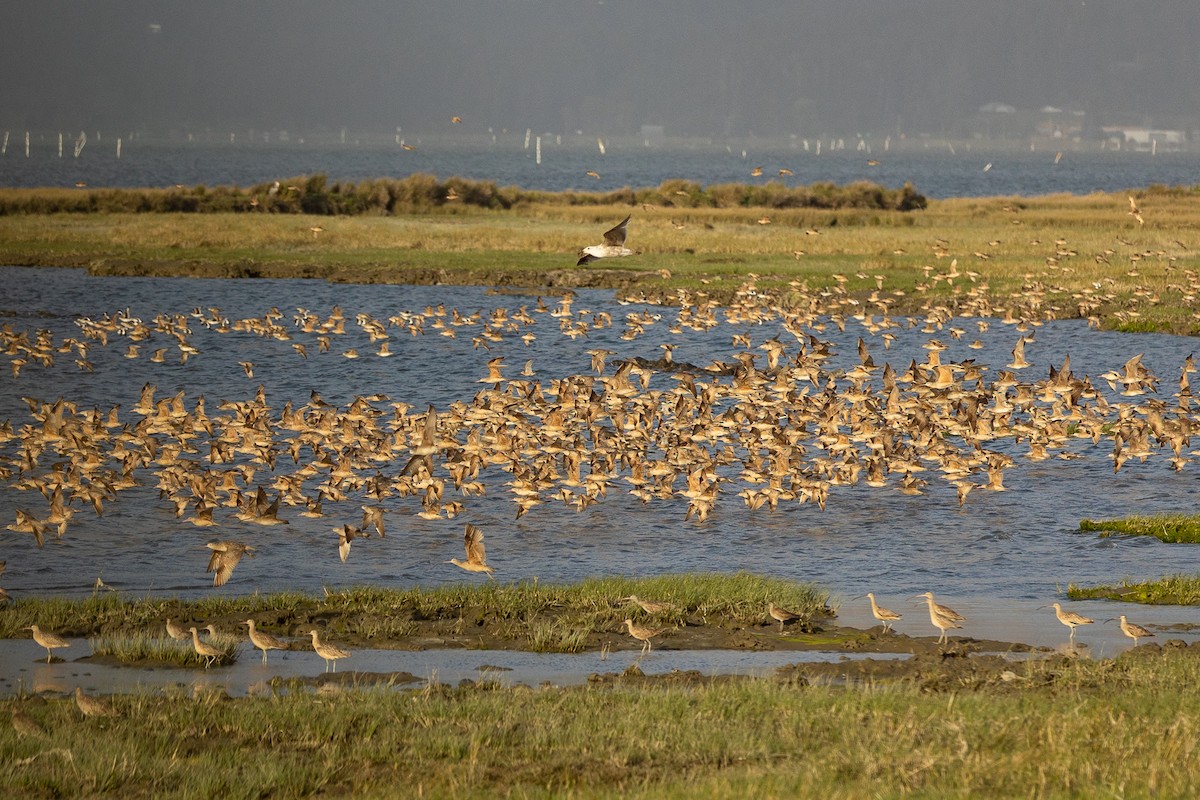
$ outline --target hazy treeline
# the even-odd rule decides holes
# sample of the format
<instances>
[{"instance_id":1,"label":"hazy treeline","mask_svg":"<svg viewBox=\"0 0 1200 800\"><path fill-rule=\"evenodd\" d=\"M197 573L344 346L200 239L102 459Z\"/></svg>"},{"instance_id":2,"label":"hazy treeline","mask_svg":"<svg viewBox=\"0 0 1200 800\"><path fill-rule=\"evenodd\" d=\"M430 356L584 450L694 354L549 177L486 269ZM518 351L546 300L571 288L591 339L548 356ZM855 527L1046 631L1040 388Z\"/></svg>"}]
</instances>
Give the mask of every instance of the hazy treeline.
<instances>
[{"instance_id":1,"label":"hazy treeline","mask_svg":"<svg viewBox=\"0 0 1200 800\"><path fill-rule=\"evenodd\" d=\"M400 179L381 178L356 182L330 182L323 173L244 188L232 186L207 187L202 185L161 189L37 189L0 191L0 215L62 213L241 212L340 215L421 213L458 204L495 209L508 209L533 203L571 205L652 205L718 208L746 207L781 208L849 208L912 211L925 208L927 200L909 184L894 190L869 182L857 182L841 186L826 182L790 188L774 181L763 185L725 184L706 186L683 180L666 181L656 188L622 189L609 192L545 192L456 177L441 180L430 174L416 174Z\"/></svg>"}]
</instances>

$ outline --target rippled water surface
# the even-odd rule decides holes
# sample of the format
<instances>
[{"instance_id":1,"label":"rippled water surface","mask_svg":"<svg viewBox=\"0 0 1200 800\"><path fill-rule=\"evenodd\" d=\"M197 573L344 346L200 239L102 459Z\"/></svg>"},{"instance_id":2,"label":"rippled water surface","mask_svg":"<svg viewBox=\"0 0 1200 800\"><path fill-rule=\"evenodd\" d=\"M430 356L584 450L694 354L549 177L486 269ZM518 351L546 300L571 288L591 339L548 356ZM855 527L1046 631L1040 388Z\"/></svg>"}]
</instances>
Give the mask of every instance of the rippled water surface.
<instances>
[{"instance_id":1,"label":"rippled water surface","mask_svg":"<svg viewBox=\"0 0 1200 800\"><path fill-rule=\"evenodd\" d=\"M1032 641L1065 639L1065 629L1037 605L1059 599L1068 582L1095 583L1200 571L1200 551L1147 538L1104 538L1078 532L1080 519L1193 510L1197 464L1172 471L1169 450L1159 450L1143 464L1132 458L1114 475L1108 444L1075 440L1076 460L1027 461L1027 445L995 445L1016 456L1002 492L973 491L960 509L952 485L931 475L924 495L903 495L894 479L888 487L833 487L826 508L795 502L751 512L733 490L723 493L708 521L685 520L686 502L658 500L643 504L614 482L604 500L580 512L548 498L519 519L500 470L485 470L486 496L463 497L463 513L453 520L420 518L417 497L386 498L388 538L356 541L346 563L339 561L333 526L360 521L362 496L326 505L324 519L306 519L286 505L280 513L290 524L266 528L239 521L220 508L218 528L200 529L176 518L149 475L106 505L102 518L80 506L63 539L51 535L39 551L28 534L0 531L0 559L8 562L0 583L13 595L90 593L97 577L122 592L188 596L334 588L365 584L404 587L479 581L444 561L461 555L464 522L482 527L497 579L568 582L595 575L745 570L818 583L842 601L870 590L906 617L899 629L922 636L932 630L922 608L906 597L929 590L988 628L970 627L963 633ZM488 358L505 357L505 378L515 378L529 359L537 381L590 372L589 348L608 348L619 358L662 356L661 343L675 344L674 360L705 364L747 349L730 343L733 333L749 335L753 348L776 335L789 342L778 323L721 325L708 332L669 333L673 309L619 304L609 292L580 291L572 312L609 312L615 324L575 339L563 336L549 312L536 312L537 297L494 294L483 288L341 285L303 280L94 279L81 271L1 268L0 323L22 331L51 330L57 342L80 333L75 318L124 310L149 322L157 314L216 308L229 320L258 317L277 306L287 327L299 307L326 317L339 305L349 322L328 353L320 354L310 333L283 342L244 332L217 333L193 321L190 340L200 352L181 365L172 340L158 333L142 344L140 358L125 358L128 341L118 336L89 350L94 372L80 371L66 354L48 368L31 362L14 378L7 357L0 357L0 417L17 428L31 421L24 397L71 400L81 409L120 405L122 421L131 421L142 385L153 382L159 399L182 391L190 408L202 393L212 416L221 401L251 400L259 383L272 410L309 403L311 391L343 409L356 396L380 392L420 413L428 403L443 411L456 401L468 403L482 387ZM1042 377L1068 355L1077 377L1117 369L1136 353L1161 380L1159 394L1169 400L1195 340L1159 335L1124 335L1088 330L1082 321L1048 323L1032 331L1025 381ZM474 346L472 327L448 336L391 330L392 358L381 358L353 318L363 312L381 320L441 303L464 314L527 306L536 319L528 345L515 333L485 349ZM891 363L898 371L927 357L920 328L900 328L890 350L851 320L844 333L831 325L819 335L835 344L830 369L853 367L860 335L878 364ZM957 340L943 334L943 363L971 358L1002 370L1020 333L994 320L979 350L967 349L975 330ZM220 536L258 545L258 558L242 561L227 586L212 589L205 542ZM20 507L44 514L45 499L6 482L0 496L0 519L9 524ZM635 340L622 339L623 321L630 312L663 316ZM1130 613L1141 622L1189 620L1188 612L1139 607ZM872 625L860 600L842 609L844 623ZM171 348L167 363L152 363L147 356L158 347ZM1099 604L1084 612L1106 618L1121 611ZM656 374L651 388L671 389L676 381ZM291 345L308 341L310 356L304 361ZM5 460L19 455L11 442L0 447ZM254 362L254 379L246 378L241 361ZM363 354L355 360L340 355L352 346ZM400 463L380 466L393 477Z\"/></svg>"},{"instance_id":2,"label":"rippled water surface","mask_svg":"<svg viewBox=\"0 0 1200 800\"><path fill-rule=\"evenodd\" d=\"M246 185L323 172L332 181L351 181L429 173L444 178L456 176L545 191L611 191L626 187L652 187L674 178L706 185L774 180L797 186L822 181L842 184L865 179L893 188L909 182L929 197L1002 196L1114 191L1157 184L1194 184L1200 154L1068 150L1057 160L1054 150L1024 151L961 148L952 153L943 143L928 143L927 149L868 153L849 149L817 153L815 140L806 152L801 139L792 146L742 146L651 147L613 144L601 158L594 143L561 145L544 142L541 164L519 136L496 142L452 145L434 140L419 143L413 152L394 146L267 145L125 142L120 160L115 157L115 143L92 143L76 158L57 158L56 142L34 142L29 159L13 143L0 161L0 187L72 186L81 181L92 187L157 187L174 185ZM755 179L749 174L755 165L764 167L764 177ZM792 169L792 176L778 176L780 168ZM599 180L588 176L587 171L597 171Z\"/></svg>"}]
</instances>

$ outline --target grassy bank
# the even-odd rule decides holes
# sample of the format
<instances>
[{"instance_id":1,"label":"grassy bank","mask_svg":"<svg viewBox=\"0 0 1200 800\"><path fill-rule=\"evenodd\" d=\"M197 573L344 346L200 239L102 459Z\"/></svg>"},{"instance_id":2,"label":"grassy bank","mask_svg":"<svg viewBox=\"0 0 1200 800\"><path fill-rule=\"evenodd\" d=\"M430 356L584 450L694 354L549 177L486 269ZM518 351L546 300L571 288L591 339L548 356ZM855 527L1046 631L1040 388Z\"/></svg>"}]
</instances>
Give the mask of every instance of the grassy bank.
<instances>
[{"instance_id":1,"label":"grassy bank","mask_svg":"<svg viewBox=\"0 0 1200 800\"><path fill-rule=\"evenodd\" d=\"M123 696L112 698L118 717L84 719L70 700L31 698L0 702L0 713L14 723L0 725L0 783L21 796L291 796L312 795L463 797L506 796L646 797L751 796L855 797L908 795L948 797L1189 796L1200 778L1200 659L1194 653L1153 651L1099 663L1058 661L1022 664L982 686L932 688L917 681L882 685L812 685L769 679L653 684L636 677L578 689L500 689L484 685L411 692L364 690L312 694L305 691L234 701L217 695Z\"/></svg>"},{"instance_id":2,"label":"grassy bank","mask_svg":"<svg viewBox=\"0 0 1200 800\"><path fill-rule=\"evenodd\" d=\"M1073 585L1068 587L1068 597L1075 600L1094 599L1103 599L1157 605L1200 605L1200 576L1173 575L1154 580L1141 582L1125 581L1115 585L1103 585L1088 587Z\"/></svg>"},{"instance_id":3,"label":"grassy bank","mask_svg":"<svg viewBox=\"0 0 1200 800\"><path fill-rule=\"evenodd\" d=\"M1158 514L1156 515L1135 515L1119 519L1094 521L1085 519L1080 522L1080 530L1084 532L1099 532L1101 536L1110 536L1115 534L1152 536L1168 543L1200 543L1200 515L1192 514Z\"/></svg>"},{"instance_id":4,"label":"grassy bank","mask_svg":"<svg viewBox=\"0 0 1200 800\"><path fill-rule=\"evenodd\" d=\"M916 212L869 208L711 206L669 201L640 204L581 205L559 202L527 202L509 210L452 204L394 216L338 216L228 212L208 214L160 213L29 214L0 216L0 263L86 267L99 274L217 277L305 277L358 282L479 284L559 290L575 286L603 286L670 300L680 288L726 299L749 272L758 275L760 289L839 287L838 302L847 294L862 308L922 310L941 306L962 313L1035 318L1091 317L1110 328L1200 333L1196 306L1199 296L1200 211L1190 191L1159 189L1136 193L1144 225L1130 216L1125 194L938 200ZM575 269L575 253L628 213L633 215L627 243L639 256L595 263L605 269ZM847 313L847 306L831 304L821 310Z\"/></svg>"},{"instance_id":5,"label":"grassy bank","mask_svg":"<svg viewBox=\"0 0 1200 800\"><path fill-rule=\"evenodd\" d=\"M674 608L651 617L661 626L682 625L742 626L771 623L766 610L771 601L811 619L826 617L828 593L811 585L741 573L667 575L641 579L597 578L570 585L490 582L469 586L401 590L365 587L330 593L322 597L290 593L195 599L129 598L113 593L77 600L55 597L21 599L0 609L0 639L26 635L22 629L32 623L63 636L160 637L167 617L186 626L215 623L226 633L251 616L269 631L295 636L316 624L340 641L384 647L402 646L401 641L431 627L458 635L471 630L502 640L512 647L537 651L576 652L590 645L601 632L619 629L624 618L651 619L639 607L622 599L632 595L673 604ZM128 650L127 642L118 638L113 641Z\"/></svg>"}]
</instances>

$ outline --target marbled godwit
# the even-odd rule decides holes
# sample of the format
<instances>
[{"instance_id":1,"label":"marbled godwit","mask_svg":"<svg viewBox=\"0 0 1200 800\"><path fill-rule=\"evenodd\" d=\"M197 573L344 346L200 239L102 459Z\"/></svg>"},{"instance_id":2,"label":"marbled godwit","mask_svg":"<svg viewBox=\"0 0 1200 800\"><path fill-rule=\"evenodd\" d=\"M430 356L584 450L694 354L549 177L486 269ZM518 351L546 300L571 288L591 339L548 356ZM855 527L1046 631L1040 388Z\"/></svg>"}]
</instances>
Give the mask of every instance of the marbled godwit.
<instances>
[{"instance_id":1,"label":"marbled godwit","mask_svg":"<svg viewBox=\"0 0 1200 800\"><path fill-rule=\"evenodd\" d=\"M348 524L344 524L331 530L338 535L339 544L338 549L339 555L342 562L346 562L351 548L352 542L355 538L364 538L363 530Z\"/></svg>"},{"instance_id":2,"label":"marbled godwit","mask_svg":"<svg viewBox=\"0 0 1200 800\"><path fill-rule=\"evenodd\" d=\"M491 577L494 569L486 563L486 556L483 541L483 531L468 522L465 533L464 539L467 561L462 561L458 559L451 559L444 563L451 563L469 572L482 572Z\"/></svg>"},{"instance_id":3,"label":"marbled godwit","mask_svg":"<svg viewBox=\"0 0 1200 800\"><path fill-rule=\"evenodd\" d=\"M339 659L349 657L350 653L335 646L320 642L318 631L315 629L307 631L312 638L314 650L325 660L327 672L330 668L332 662L334 672L336 672L336 660Z\"/></svg>"},{"instance_id":4,"label":"marbled godwit","mask_svg":"<svg viewBox=\"0 0 1200 800\"><path fill-rule=\"evenodd\" d=\"M1092 624L1094 620L1084 617L1077 613L1069 611L1064 611L1061 607L1060 603L1056 602L1052 604L1040 606L1039 608L1043 608L1052 607L1055 611L1058 621L1070 628L1070 639L1073 639L1076 627L1080 625Z\"/></svg>"},{"instance_id":5,"label":"marbled godwit","mask_svg":"<svg viewBox=\"0 0 1200 800\"><path fill-rule=\"evenodd\" d=\"M423 426L421 439L419 445L410 449L412 455L401 471L401 476L413 475L420 464L424 465L428 476L433 474L433 462L432 457L439 449L436 443L437 427L437 414L433 405L429 405Z\"/></svg>"},{"instance_id":6,"label":"marbled godwit","mask_svg":"<svg viewBox=\"0 0 1200 800\"><path fill-rule=\"evenodd\" d=\"M47 663L50 663L53 649L69 647L70 643L61 637L49 632L41 631L37 625L33 625L23 628L32 631L32 637L37 644L47 649Z\"/></svg>"},{"instance_id":7,"label":"marbled godwit","mask_svg":"<svg viewBox=\"0 0 1200 800\"><path fill-rule=\"evenodd\" d=\"M801 615L797 613L778 606L773 601L769 602L768 611L770 617L779 622L780 632L782 632L785 624L794 620L801 618Z\"/></svg>"},{"instance_id":8,"label":"marbled godwit","mask_svg":"<svg viewBox=\"0 0 1200 800\"><path fill-rule=\"evenodd\" d=\"M86 695L78 685L75 690L74 697L77 706L85 717L112 717L117 715L116 709L111 704L104 700Z\"/></svg>"},{"instance_id":9,"label":"marbled godwit","mask_svg":"<svg viewBox=\"0 0 1200 800\"><path fill-rule=\"evenodd\" d=\"M206 670L219 658L223 656L223 651L210 644L204 642L199 639L197 627L190 627L189 630L192 636L193 646L196 653L205 659L205 668Z\"/></svg>"},{"instance_id":10,"label":"marbled godwit","mask_svg":"<svg viewBox=\"0 0 1200 800\"><path fill-rule=\"evenodd\" d=\"M205 571L214 573L213 587L219 587L226 583L243 555L248 555L253 559L255 547L229 540L219 541L215 540L207 543L207 547L213 551Z\"/></svg>"},{"instance_id":11,"label":"marbled godwit","mask_svg":"<svg viewBox=\"0 0 1200 800\"><path fill-rule=\"evenodd\" d=\"M641 653L644 654L652 650L651 639L656 636L660 635L665 629L654 629L643 626L635 625L632 620L627 618L624 623L630 635L637 640L644 642Z\"/></svg>"},{"instance_id":12,"label":"marbled godwit","mask_svg":"<svg viewBox=\"0 0 1200 800\"><path fill-rule=\"evenodd\" d=\"M1128 622L1125 615L1120 615L1119 620L1121 632L1125 635L1133 639L1135 648L1140 638L1154 637L1154 634L1145 628L1132 622ZM1110 619L1105 621L1115 621L1115 620Z\"/></svg>"},{"instance_id":13,"label":"marbled godwit","mask_svg":"<svg viewBox=\"0 0 1200 800\"><path fill-rule=\"evenodd\" d=\"M1023 335L1018 340L1012 351L1013 361L1007 365L1011 369L1022 369L1030 366L1025 357L1025 349L1026 339Z\"/></svg>"},{"instance_id":14,"label":"marbled godwit","mask_svg":"<svg viewBox=\"0 0 1200 800\"><path fill-rule=\"evenodd\" d=\"M488 375L478 380L479 383L488 383L498 385L505 380L500 372L504 359L503 357L495 357L487 361Z\"/></svg>"},{"instance_id":15,"label":"marbled godwit","mask_svg":"<svg viewBox=\"0 0 1200 800\"><path fill-rule=\"evenodd\" d=\"M359 527L364 530L373 526L381 538L385 537L384 514L386 509L380 506L362 505L363 515L362 520Z\"/></svg>"},{"instance_id":16,"label":"marbled godwit","mask_svg":"<svg viewBox=\"0 0 1200 800\"><path fill-rule=\"evenodd\" d=\"M44 540L43 539L47 523L41 520L37 520L32 514L21 509L16 509L16 519L15 523L7 525L6 529L14 532L23 533L30 533L34 536L36 543L39 548L43 547Z\"/></svg>"},{"instance_id":17,"label":"marbled godwit","mask_svg":"<svg viewBox=\"0 0 1200 800\"><path fill-rule=\"evenodd\" d=\"M632 215L627 215L627 217L615 226L604 233L603 238L603 244L587 246L580 251L576 266L580 266L601 258L635 255L633 251L624 246L627 235L627 225Z\"/></svg>"},{"instance_id":18,"label":"marbled godwit","mask_svg":"<svg viewBox=\"0 0 1200 800\"><path fill-rule=\"evenodd\" d=\"M169 618L165 622L166 631L173 640L181 641L188 638L188 632L183 628L176 624Z\"/></svg>"},{"instance_id":19,"label":"marbled godwit","mask_svg":"<svg viewBox=\"0 0 1200 800\"><path fill-rule=\"evenodd\" d=\"M267 663L267 649L287 649L286 643L264 632L256 630L254 619L249 619L239 624L248 626L249 636L250 640L254 647L262 650L263 656L263 663Z\"/></svg>"},{"instance_id":20,"label":"marbled godwit","mask_svg":"<svg viewBox=\"0 0 1200 800\"><path fill-rule=\"evenodd\" d=\"M885 632L891 632L891 623L902 619L902 615L889 609L877 605L874 593L870 592L864 596L870 600L872 614L874 618L882 623Z\"/></svg>"},{"instance_id":21,"label":"marbled godwit","mask_svg":"<svg viewBox=\"0 0 1200 800\"><path fill-rule=\"evenodd\" d=\"M640 598L636 595L631 595L620 600L623 602L632 602L638 605L648 614L658 614L677 610L677 606L668 602L662 601L651 601Z\"/></svg>"},{"instance_id":22,"label":"marbled godwit","mask_svg":"<svg viewBox=\"0 0 1200 800\"><path fill-rule=\"evenodd\" d=\"M966 619L950 608L937 603L932 592L926 592L913 598L924 597L927 601L930 615L931 623L941 631L938 643L948 642L947 630L952 629L961 629L962 625L956 624Z\"/></svg>"}]
</instances>

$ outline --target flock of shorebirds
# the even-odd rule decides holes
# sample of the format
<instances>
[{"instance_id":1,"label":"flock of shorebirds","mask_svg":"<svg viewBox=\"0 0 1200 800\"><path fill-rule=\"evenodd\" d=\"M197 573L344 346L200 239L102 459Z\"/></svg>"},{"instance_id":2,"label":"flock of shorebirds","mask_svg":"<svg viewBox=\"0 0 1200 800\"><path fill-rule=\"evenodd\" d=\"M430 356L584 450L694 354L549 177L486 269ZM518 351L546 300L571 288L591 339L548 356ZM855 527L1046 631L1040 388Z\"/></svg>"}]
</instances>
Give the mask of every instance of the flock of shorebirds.
<instances>
[{"instance_id":1,"label":"flock of shorebirds","mask_svg":"<svg viewBox=\"0 0 1200 800\"><path fill-rule=\"evenodd\" d=\"M700 291L678 290L673 313L632 308L621 321L610 313L574 308L574 298L468 313L440 305L380 318L364 313L265 310L260 316L232 320L214 306L142 320L127 310L77 319L74 337L0 326L0 350L16 383L26 372L68 362L90 372L96 349L118 346L126 358L185 364L204 357L204 336L239 336L302 358L391 356L398 337L469 337L474 348L517 353L549 328L572 340L622 324L621 342L635 341L656 325L675 335L730 326L733 356L701 364L678 361L669 342L653 360L593 347L590 371L542 379L530 360L520 369L491 354L474 397L420 410L381 393L361 394L344 406L327 403L315 389L306 402L271 403L262 384L247 397L216 402L181 391L164 397L148 382L133 407L86 408L68 398L25 397L29 420L0 423L0 485L33 496L5 527L41 548L47 535L66 536L77 514L89 508L98 516L131 487L153 483L182 524L200 527L286 525L289 513L308 518L336 517L328 542L345 562L355 541L385 536L388 516L411 513L429 520L448 520L469 511L473 498L495 490L507 493L519 517L550 501L582 511L620 489L643 501L677 502L685 518L704 522L723 497L739 497L751 512L790 503L824 506L836 488L863 484L920 496L935 478L952 484L960 506L972 491L1004 492L1004 474L1020 460L1077 459L1086 445L1106 450L1115 472L1127 461L1164 454L1178 471L1196 458L1189 441L1200 420L1190 387L1192 356L1176 366L1177 388L1168 394L1141 355L1098 377L1073 374L1069 358L1033 376L1027 356L1043 320L1057 313L1089 317L1113 296L1101 285L1064 299L1039 282L1008 298L993 297L981 275L950 266L928 271L926 286L950 284L953 299L926 302L919 315L900 315L882 274L867 297L849 292L840 274L829 287L793 282L784 293L765 291L748 275L729 302L719 303ZM1003 366L941 359L947 342L999 327L1011 331L1012 360ZM208 567L219 587L258 546L238 538L211 540ZM925 357L898 368L878 361L904 328L926 334ZM490 577L481 528L468 523L464 536L465 558L447 562ZM837 348L820 334L855 327L861 332L851 365L833 368ZM608 232L592 257L623 254L627 219ZM1183 296L1200 297L1200 274L1177 270ZM930 596L931 617L944 636L957 620L936 611ZM253 381L254 363L247 359L237 365ZM751 338L771 326L774 336Z\"/></svg>"}]
</instances>

